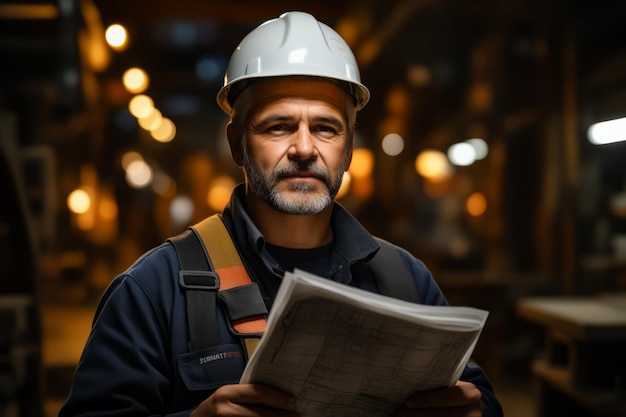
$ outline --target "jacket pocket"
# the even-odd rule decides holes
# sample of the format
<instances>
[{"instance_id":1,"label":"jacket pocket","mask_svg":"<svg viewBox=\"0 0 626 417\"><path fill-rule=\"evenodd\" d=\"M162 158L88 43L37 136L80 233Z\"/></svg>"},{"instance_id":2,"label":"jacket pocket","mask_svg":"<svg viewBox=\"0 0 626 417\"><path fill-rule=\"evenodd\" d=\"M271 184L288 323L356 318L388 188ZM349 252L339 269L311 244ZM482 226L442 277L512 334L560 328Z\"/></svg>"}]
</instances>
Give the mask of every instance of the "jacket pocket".
<instances>
[{"instance_id":1,"label":"jacket pocket","mask_svg":"<svg viewBox=\"0 0 626 417\"><path fill-rule=\"evenodd\" d=\"M177 359L179 372L182 379L189 391L210 390L215 389L223 385L229 384L238 383L245 366L245 357L240 345L234 344L225 344L190 353L179 355Z\"/></svg>"}]
</instances>

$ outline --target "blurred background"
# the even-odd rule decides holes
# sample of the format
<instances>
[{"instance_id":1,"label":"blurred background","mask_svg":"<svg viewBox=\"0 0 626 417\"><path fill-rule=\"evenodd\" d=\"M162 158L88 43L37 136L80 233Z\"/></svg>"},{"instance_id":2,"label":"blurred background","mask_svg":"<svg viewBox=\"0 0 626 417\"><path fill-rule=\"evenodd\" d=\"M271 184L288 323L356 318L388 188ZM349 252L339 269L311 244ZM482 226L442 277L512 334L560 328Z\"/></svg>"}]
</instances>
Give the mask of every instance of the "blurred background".
<instances>
[{"instance_id":1,"label":"blurred background","mask_svg":"<svg viewBox=\"0 0 626 417\"><path fill-rule=\"evenodd\" d=\"M0 379L0 416L54 416L69 391L72 373L86 339L97 301L107 285L142 253L208 215L221 210L242 174L231 160L225 136L226 118L214 101L230 55L244 35L265 20L289 10L308 11L340 33L352 47L373 99L359 115L354 159L339 199L371 232L403 246L427 264L452 304L482 307L492 312L473 356L488 372L509 416L625 416L626 285L626 118L626 2L620 0L580 1L538 0L335 0L331 1L227 0L0 0Z\"/></svg>"}]
</instances>

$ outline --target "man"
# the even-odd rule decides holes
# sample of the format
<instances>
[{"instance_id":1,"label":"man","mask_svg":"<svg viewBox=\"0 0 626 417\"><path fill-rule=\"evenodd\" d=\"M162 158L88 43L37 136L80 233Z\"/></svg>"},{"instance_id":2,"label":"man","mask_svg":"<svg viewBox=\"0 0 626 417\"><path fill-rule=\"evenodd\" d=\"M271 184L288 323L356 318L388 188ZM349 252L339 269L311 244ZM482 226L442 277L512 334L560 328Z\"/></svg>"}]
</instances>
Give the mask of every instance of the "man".
<instances>
[{"instance_id":1,"label":"man","mask_svg":"<svg viewBox=\"0 0 626 417\"><path fill-rule=\"evenodd\" d=\"M352 155L356 112L368 102L369 92L361 83L353 54L338 34L306 13L289 12L258 27L245 38L232 56L223 86L218 95L219 106L232 116L226 130L234 161L245 170L246 182L236 188L222 218L250 275L257 284L269 310L285 271L296 267L339 282L377 292L376 285L369 275L351 273L353 265L370 260L380 245L345 209L333 202ZM224 313L219 311L219 345L202 352L189 352L185 297L177 279L180 266L174 248L168 242L144 255L108 288L97 311L93 329L76 372L73 389L59 416L141 416L158 415L181 416L296 416L296 398L272 387L237 383L245 365L239 339L230 332ZM501 408L482 369L468 364L460 382L454 387L414 394L399 409L396 416L501 416ZM423 264L398 247L418 286L422 304L446 304L445 299Z\"/></svg>"}]
</instances>

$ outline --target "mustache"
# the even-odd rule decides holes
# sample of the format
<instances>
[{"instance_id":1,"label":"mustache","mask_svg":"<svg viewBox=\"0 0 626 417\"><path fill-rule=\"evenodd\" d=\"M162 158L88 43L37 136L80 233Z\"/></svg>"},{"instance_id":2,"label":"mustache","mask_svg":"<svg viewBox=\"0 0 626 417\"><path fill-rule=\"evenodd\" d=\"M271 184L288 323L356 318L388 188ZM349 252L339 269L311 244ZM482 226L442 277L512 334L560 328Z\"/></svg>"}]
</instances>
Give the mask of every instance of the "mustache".
<instances>
[{"instance_id":1,"label":"mustache","mask_svg":"<svg viewBox=\"0 0 626 417\"><path fill-rule=\"evenodd\" d=\"M309 176L313 176L322 180L327 184L331 184L331 176L329 171L319 166L313 161L290 161L289 163L276 168L272 175L273 179L277 180L283 177L293 176L305 174Z\"/></svg>"}]
</instances>

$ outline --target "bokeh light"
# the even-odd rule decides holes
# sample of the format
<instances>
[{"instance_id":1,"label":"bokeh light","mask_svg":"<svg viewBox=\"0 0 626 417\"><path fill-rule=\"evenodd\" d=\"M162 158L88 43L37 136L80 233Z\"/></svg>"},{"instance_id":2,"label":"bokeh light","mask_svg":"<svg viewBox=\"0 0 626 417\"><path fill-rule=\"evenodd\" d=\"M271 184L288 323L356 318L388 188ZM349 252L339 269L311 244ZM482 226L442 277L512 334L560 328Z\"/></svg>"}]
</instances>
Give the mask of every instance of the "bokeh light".
<instances>
[{"instance_id":1,"label":"bokeh light","mask_svg":"<svg viewBox=\"0 0 626 417\"><path fill-rule=\"evenodd\" d=\"M478 192L474 192L467 198L466 203L466 211L472 216L477 217L483 215L487 209L487 202L486 198L483 193Z\"/></svg>"},{"instance_id":2,"label":"bokeh light","mask_svg":"<svg viewBox=\"0 0 626 417\"><path fill-rule=\"evenodd\" d=\"M135 96L130 100L129 105L129 110L132 115L139 119L150 115L154 108L154 103L152 99L146 95L140 94Z\"/></svg>"},{"instance_id":3,"label":"bokeh light","mask_svg":"<svg viewBox=\"0 0 626 417\"><path fill-rule=\"evenodd\" d=\"M484 159L487 155L489 149L487 144L484 139L478 138L472 138L465 141L468 143L474 148L475 152L475 159L480 160Z\"/></svg>"},{"instance_id":4,"label":"bokeh light","mask_svg":"<svg viewBox=\"0 0 626 417\"><path fill-rule=\"evenodd\" d=\"M125 49L128 43L128 36L127 31L123 25L117 24L112 24L106 29L105 34L105 38L110 47L118 51Z\"/></svg>"},{"instance_id":5,"label":"bokeh light","mask_svg":"<svg viewBox=\"0 0 626 417\"><path fill-rule=\"evenodd\" d=\"M588 130L588 138L591 143L596 145L600 145L624 141L626 141L626 117L597 123L590 126Z\"/></svg>"},{"instance_id":6,"label":"bokeh light","mask_svg":"<svg viewBox=\"0 0 626 417\"><path fill-rule=\"evenodd\" d=\"M468 166L474 163L476 159L476 152L474 147L470 144L466 142L457 143L450 146L447 153L449 159L451 163L457 166Z\"/></svg>"},{"instance_id":7,"label":"bokeh light","mask_svg":"<svg viewBox=\"0 0 626 417\"><path fill-rule=\"evenodd\" d=\"M129 185L133 188L143 188L147 186L151 183L153 176L153 172L151 167L143 160L136 160L129 163L126 170L126 180Z\"/></svg>"},{"instance_id":8,"label":"bokeh light","mask_svg":"<svg viewBox=\"0 0 626 417\"><path fill-rule=\"evenodd\" d=\"M452 168L446 156L443 152L433 149L425 149L417 155L415 162L415 168L417 173L423 177L433 181L440 181L445 179L452 175Z\"/></svg>"},{"instance_id":9,"label":"bokeh light","mask_svg":"<svg viewBox=\"0 0 626 417\"><path fill-rule=\"evenodd\" d=\"M150 131L150 133L153 139L159 142L165 143L173 140L176 134L176 127L174 123L169 118L163 117L160 123Z\"/></svg>"},{"instance_id":10,"label":"bokeh light","mask_svg":"<svg viewBox=\"0 0 626 417\"><path fill-rule=\"evenodd\" d=\"M137 67L133 67L125 71L122 77L123 84L126 90L131 93L136 94L144 92L148 88L149 84L149 78L146 72L142 69Z\"/></svg>"},{"instance_id":11,"label":"bokeh light","mask_svg":"<svg viewBox=\"0 0 626 417\"><path fill-rule=\"evenodd\" d=\"M390 156L396 156L400 154L404 149L404 140L400 134L394 133L389 133L383 137L381 145L382 149L384 153Z\"/></svg>"},{"instance_id":12,"label":"bokeh light","mask_svg":"<svg viewBox=\"0 0 626 417\"><path fill-rule=\"evenodd\" d=\"M78 214L82 214L87 212L90 208L92 203L88 192L84 189L78 188L73 191L68 195L67 202L67 206L71 212Z\"/></svg>"},{"instance_id":13,"label":"bokeh light","mask_svg":"<svg viewBox=\"0 0 626 417\"><path fill-rule=\"evenodd\" d=\"M353 150L352 161L349 170L350 174L355 178L365 178L372 175L374 164L374 156L371 150L364 148L357 148Z\"/></svg>"},{"instance_id":14,"label":"bokeh light","mask_svg":"<svg viewBox=\"0 0 626 417\"><path fill-rule=\"evenodd\" d=\"M350 174L347 170L346 172L344 172L342 183L340 188L337 194L336 198L339 199L343 197L349 192L351 185L351 183L352 179Z\"/></svg>"},{"instance_id":15,"label":"bokeh light","mask_svg":"<svg viewBox=\"0 0 626 417\"><path fill-rule=\"evenodd\" d=\"M208 206L215 211L222 211L230 199L232 192L236 185L236 181L232 177L225 175L216 177L210 184L207 199Z\"/></svg>"},{"instance_id":16,"label":"bokeh light","mask_svg":"<svg viewBox=\"0 0 626 417\"><path fill-rule=\"evenodd\" d=\"M187 196L176 196L170 204L169 209L170 218L175 225L187 225L193 217L194 209L193 203L191 199Z\"/></svg>"}]
</instances>

